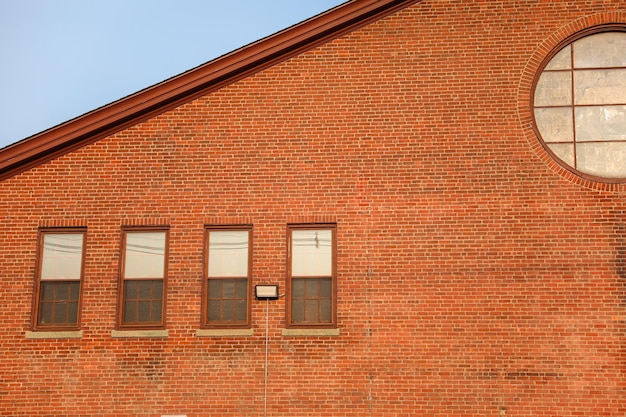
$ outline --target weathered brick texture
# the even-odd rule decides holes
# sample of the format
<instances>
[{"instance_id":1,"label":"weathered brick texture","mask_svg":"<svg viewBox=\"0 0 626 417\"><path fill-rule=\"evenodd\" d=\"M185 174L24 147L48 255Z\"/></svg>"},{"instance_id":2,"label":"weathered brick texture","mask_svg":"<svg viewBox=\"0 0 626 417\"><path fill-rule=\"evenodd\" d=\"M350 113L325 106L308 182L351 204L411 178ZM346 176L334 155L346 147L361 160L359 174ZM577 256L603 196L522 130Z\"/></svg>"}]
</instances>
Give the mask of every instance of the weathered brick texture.
<instances>
[{"instance_id":1,"label":"weathered brick texture","mask_svg":"<svg viewBox=\"0 0 626 417\"><path fill-rule=\"evenodd\" d=\"M585 181L561 169L546 156L529 126L531 80L540 62L558 42L580 29L602 23L626 22L626 11L620 0L566 1L471 1L427 0L184 105L8 179L0 183L0 415L205 416L263 416L266 302L252 300L252 337L199 337L204 224L254 224L253 283L277 283L285 289L287 224L295 222L333 222L337 224L338 310L339 336L285 336L285 298L269 302L268 416L623 416L626 412L626 211L623 187ZM38 227L87 226L81 339L29 339ZM170 231L166 338L114 338L122 225L169 225Z\"/></svg>"}]
</instances>

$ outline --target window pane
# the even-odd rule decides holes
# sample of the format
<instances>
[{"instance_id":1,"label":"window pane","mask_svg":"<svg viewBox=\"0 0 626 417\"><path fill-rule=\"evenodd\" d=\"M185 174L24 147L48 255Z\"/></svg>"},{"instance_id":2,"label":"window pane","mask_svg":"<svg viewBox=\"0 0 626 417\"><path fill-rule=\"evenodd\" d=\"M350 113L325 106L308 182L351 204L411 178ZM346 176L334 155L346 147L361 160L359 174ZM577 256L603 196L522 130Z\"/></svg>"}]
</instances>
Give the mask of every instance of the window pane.
<instances>
[{"instance_id":1,"label":"window pane","mask_svg":"<svg viewBox=\"0 0 626 417\"><path fill-rule=\"evenodd\" d=\"M39 324L48 324L52 322L52 312L53 304L51 303L44 303L40 305Z\"/></svg>"},{"instance_id":2,"label":"window pane","mask_svg":"<svg viewBox=\"0 0 626 417\"><path fill-rule=\"evenodd\" d=\"M572 143L570 144L549 144L548 147L554 152L557 157L570 166L575 167L574 154L574 144Z\"/></svg>"},{"instance_id":3,"label":"window pane","mask_svg":"<svg viewBox=\"0 0 626 417\"><path fill-rule=\"evenodd\" d=\"M577 157L578 169L583 172L593 175L609 178L613 177L618 178L622 178L626 177L626 142L619 142L597 143L587 142L589 143L581 143L577 144Z\"/></svg>"},{"instance_id":4,"label":"window pane","mask_svg":"<svg viewBox=\"0 0 626 417\"><path fill-rule=\"evenodd\" d=\"M318 299L309 300L308 298L305 302L305 322L319 322Z\"/></svg>"},{"instance_id":5,"label":"window pane","mask_svg":"<svg viewBox=\"0 0 626 417\"><path fill-rule=\"evenodd\" d=\"M69 298L68 283L64 282L58 282L54 284L56 284L55 301L67 301Z\"/></svg>"},{"instance_id":6,"label":"window pane","mask_svg":"<svg viewBox=\"0 0 626 417\"><path fill-rule=\"evenodd\" d=\"M293 300L292 301L292 315L292 322L296 322L295 323L304 321L304 300L299 299L295 299Z\"/></svg>"},{"instance_id":7,"label":"window pane","mask_svg":"<svg viewBox=\"0 0 626 417\"><path fill-rule=\"evenodd\" d=\"M82 266L83 240L83 233L61 233L57 234L47 233L43 237L43 250L41 270L41 279L80 279Z\"/></svg>"},{"instance_id":8,"label":"window pane","mask_svg":"<svg viewBox=\"0 0 626 417\"><path fill-rule=\"evenodd\" d=\"M149 322L151 319L150 309L152 303L149 301L139 301L138 304L138 321L141 322Z\"/></svg>"},{"instance_id":9,"label":"window pane","mask_svg":"<svg viewBox=\"0 0 626 417\"><path fill-rule=\"evenodd\" d=\"M159 300L152 302L152 310L151 321L154 322L160 322L162 319L162 302Z\"/></svg>"},{"instance_id":10,"label":"window pane","mask_svg":"<svg viewBox=\"0 0 626 417\"><path fill-rule=\"evenodd\" d=\"M69 285L69 300L74 301L78 301L80 285L79 282L70 282Z\"/></svg>"},{"instance_id":11,"label":"window pane","mask_svg":"<svg viewBox=\"0 0 626 417\"><path fill-rule=\"evenodd\" d=\"M572 103L571 72L544 72L540 77L535 92L535 106L556 106L571 105Z\"/></svg>"},{"instance_id":12,"label":"window pane","mask_svg":"<svg viewBox=\"0 0 626 417\"><path fill-rule=\"evenodd\" d=\"M555 55L548 64L545 68L545 70L556 70L571 69L571 47L566 47Z\"/></svg>"},{"instance_id":13,"label":"window pane","mask_svg":"<svg viewBox=\"0 0 626 417\"><path fill-rule=\"evenodd\" d=\"M125 265L124 278L164 278L166 232L128 232L126 235L126 244Z\"/></svg>"},{"instance_id":14,"label":"window pane","mask_svg":"<svg viewBox=\"0 0 626 417\"><path fill-rule=\"evenodd\" d=\"M626 141L626 106L584 106L575 108L576 122L576 141Z\"/></svg>"},{"instance_id":15,"label":"window pane","mask_svg":"<svg viewBox=\"0 0 626 417\"><path fill-rule=\"evenodd\" d=\"M241 280L236 280L237 284L237 292L236 296L238 299L242 299L247 300L248 296L247 280L243 279L239 279Z\"/></svg>"},{"instance_id":16,"label":"window pane","mask_svg":"<svg viewBox=\"0 0 626 417\"><path fill-rule=\"evenodd\" d=\"M125 294L125 298L128 299L136 299L138 296L138 282L136 281L126 281L124 282Z\"/></svg>"},{"instance_id":17,"label":"window pane","mask_svg":"<svg viewBox=\"0 0 626 417\"><path fill-rule=\"evenodd\" d=\"M305 280L305 291L306 297L307 299L314 298L318 298L319 296L319 280L317 279L309 279Z\"/></svg>"},{"instance_id":18,"label":"window pane","mask_svg":"<svg viewBox=\"0 0 626 417\"><path fill-rule=\"evenodd\" d=\"M248 246L249 230L231 230L229 231L209 231L209 238L208 263L208 277L248 277Z\"/></svg>"},{"instance_id":19,"label":"window pane","mask_svg":"<svg viewBox=\"0 0 626 417\"><path fill-rule=\"evenodd\" d=\"M235 282L231 280L223 280L222 293L222 298L229 299L233 299L235 295Z\"/></svg>"},{"instance_id":20,"label":"window pane","mask_svg":"<svg viewBox=\"0 0 626 417\"><path fill-rule=\"evenodd\" d=\"M557 107L555 108L539 108L535 109L535 118L537 126L543 138L546 143L555 142L572 142L574 137L572 107Z\"/></svg>"},{"instance_id":21,"label":"window pane","mask_svg":"<svg viewBox=\"0 0 626 417\"><path fill-rule=\"evenodd\" d=\"M332 249L333 245L332 238L332 230L328 229L320 230L292 230L292 262L291 266L292 272L292 276L328 276L332 275Z\"/></svg>"},{"instance_id":22,"label":"window pane","mask_svg":"<svg viewBox=\"0 0 626 417\"><path fill-rule=\"evenodd\" d=\"M234 306L234 302L229 300L230 301L223 301L222 304L222 320L227 321L233 321L235 317L234 318L235 311Z\"/></svg>"},{"instance_id":23,"label":"window pane","mask_svg":"<svg viewBox=\"0 0 626 417\"><path fill-rule=\"evenodd\" d=\"M137 298L144 300L153 298L152 297L153 281L138 281L139 291L139 297Z\"/></svg>"},{"instance_id":24,"label":"window pane","mask_svg":"<svg viewBox=\"0 0 626 417\"><path fill-rule=\"evenodd\" d=\"M57 324L72 325L77 324L78 310L78 303L80 284L75 281L68 282L41 282L41 293L39 303L39 314L37 324L41 325L52 324Z\"/></svg>"},{"instance_id":25,"label":"window pane","mask_svg":"<svg viewBox=\"0 0 626 417\"><path fill-rule=\"evenodd\" d=\"M161 299L163 298L163 281L161 280L154 280L153 282L152 280L153 289L152 293L154 298Z\"/></svg>"},{"instance_id":26,"label":"window pane","mask_svg":"<svg viewBox=\"0 0 626 417\"><path fill-rule=\"evenodd\" d=\"M325 322L327 323L332 321L332 301L329 299L324 299L320 300L320 322Z\"/></svg>"},{"instance_id":27,"label":"window pane","mask_svg":"<svg viewBox=\"0 0 626 417\"><path fill-rule=\"evenodd\" d=\"M304 288L305 288L305 284L304 279L293 279L292 282L292 297L297 298L303 298L305 293Z\"/></svg>"},{"instance_id":28,"label":"window pane","mask_svg":"<svg viewBox=\"0 0 626 417\"><path fill-rule=\"evenodd\" d=\"M328 323L332 322L332 279L317 279L309 278L307 279L294 279L292 289L292 322L297 323Z\"/></svg>"},{"instance_id":29,"label":"window pane","mask_svg":"<svg viewBox=\"0 0 626 417\"><path fill-rule=\"evenodd\" d=\"M209 283L208 321L243 322L247 322L247 302L248 296L247 283L247 279L211 279Z\"/></svg>"},{"instance_id":30,"label":"window pane","mask_svg":"<svg viewBox=\"0 0 626 417\"><path fill-rule=\"evenodd\" d=\"M618 104L626 102L626 89L622 86L626 86L626 69L614 70L592 70L578 71L574 72L574 90L575 104L580 105L609 104Z\"/></svg>"},{"instance_id":31,"label":"window pane","mask_svg":"<svg viewBox=\"0 0 626 417\"><path fill-rule=\"evenodd\" d=\"M124 304L123 321L127 323L130 322L137 322L137 305L135 300L131 301L126 301Z\"/></svg>"},{"instance_id":32,"label":"window pane","mask_svg":"<svg viewBox=\"0 0 626 417\"><path fill-rule=\"evenodd\" d=\"M67 319L67 303L56 303L54 304L53 313L53 320L54 324L65 323Z\"/></svg>"},{"instance_id":33,"label":"window pane","mask_svg":"<svg viewBox=\"0 0 626 417\"><path fill-rule=\"evenodd\" d=\"M622 32L607 32L593 35L578 40L573 44L574 52L574 64L575 68L593 68L622 67L626 66L626 33Z\"/></svg>"},{"instance_id":34,"label":"window pane","mask_svg":"<svg viewBox=\"0 0 626 417\"><path fill-rule=\"evenodd\" d=\"M78 304L79 282L42 282L39 308L38 325L53 324L77 324Z\"/></svg>"},{"instance_id":35,"label":"window pane","mask_svg":"<svg viewBox=\"0 0 626 417\"><path fill-rule=\"evenodd\" d=\"M76 302L72 302L68 304L68 311L67 322L70 323L77 323L78 309L78 303Z\"/></svg>"},{"instance_id":36,"label":"window pane","mask_svg":"<svg viewBox=\"0 0 626 417\"><path fill-rule=\"evenodd\" d=\"M247 317L247 301L245 300L239 300L237 301L236 302L236 315L235 319L238 321L246 321Z\"/></svg>"},{"instance_id":37,"label":"window pane","mask_svg":"<svg viewBox=\"0 0 626 417\"><path fill-rule=\"evenodd\" d=\"M50 301L54 300L55 286L56 282L45 282L41 283L41 300L44 301Z\"/></svg>"},{"instance_id":38,"label":"window pane","mask_svg":"<svg viewBox=\"0 0 626 417\"><path fill-rule=\"evenodd\" d=\"M332 280L330 279L321 279L319 280L320 288L320 297L323 298L332 298Z\"/></svg>"},{"instance_id":39,"label":"window pane","mask_svg":"<svg viewBox=\"0 0 626 417\"><path fill-rule=\"evenodd\" d=\"M124 282L125 288L125 297L123 317L123 322L128 323L158 323L162 321L163 295L163 280L128 280Z\"/></svg>"},{"instance_id":40,"label":"window pane","mask_svg":"<svg viewBox=\"0 0 626 417\"><path fill-rule=\"evenodd\" d=\"M222 280L209 280L209 285L208 292L209 290L208 298L211 299L220 299L221 297Z\"/></svg>"},{"instance_id":41,"label":"window pane","mask_svg":"<svg viewBox=\"0 0 626 417\"><path fill-rule=\"evenodd\" d=\"M211 321L219 321L220 319L220 302L218 301L212 301L208 303L208 320Z\"/></svg>"}]
</instances>

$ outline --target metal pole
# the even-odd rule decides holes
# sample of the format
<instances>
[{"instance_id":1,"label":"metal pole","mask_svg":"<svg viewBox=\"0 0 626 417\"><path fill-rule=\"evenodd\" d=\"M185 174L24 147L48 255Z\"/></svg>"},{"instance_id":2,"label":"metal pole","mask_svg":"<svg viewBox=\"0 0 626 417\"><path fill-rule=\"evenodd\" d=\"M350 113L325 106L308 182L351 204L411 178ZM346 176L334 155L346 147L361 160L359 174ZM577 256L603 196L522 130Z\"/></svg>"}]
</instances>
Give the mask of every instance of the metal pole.
<instances>
[{"instance_id":1,"label":"metal pole","mask_svg":"<svg viewBox=\"0 0 626 417\"><path fill-rule=\"evenodd\" d=\"M267 395L268 373L268 344L269 322L269 299L266 299L266 320L265 343L265 358L264 381L264 417L267 417Z\"/></svg>"}]
</instances>

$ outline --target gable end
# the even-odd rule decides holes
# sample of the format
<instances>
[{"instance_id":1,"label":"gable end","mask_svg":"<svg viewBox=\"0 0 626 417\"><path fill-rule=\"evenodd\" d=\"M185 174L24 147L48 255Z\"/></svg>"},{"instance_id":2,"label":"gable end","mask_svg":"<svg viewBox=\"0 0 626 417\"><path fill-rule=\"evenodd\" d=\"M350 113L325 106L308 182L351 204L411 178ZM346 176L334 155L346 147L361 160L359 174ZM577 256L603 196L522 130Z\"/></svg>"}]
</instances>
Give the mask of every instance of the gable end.
<instances>
[{"instance_id":1,"label":"gable end","mask_svg":"<svg viewBox=\"0 0 626 417\"><path fill-rule=\"evenodd\" d=\"M0 181L80 148L212 92L364 26L421 1L417 0L352 0L326 12L176 76L28 138L0 150Z\"/></svg>"}]
</instances>

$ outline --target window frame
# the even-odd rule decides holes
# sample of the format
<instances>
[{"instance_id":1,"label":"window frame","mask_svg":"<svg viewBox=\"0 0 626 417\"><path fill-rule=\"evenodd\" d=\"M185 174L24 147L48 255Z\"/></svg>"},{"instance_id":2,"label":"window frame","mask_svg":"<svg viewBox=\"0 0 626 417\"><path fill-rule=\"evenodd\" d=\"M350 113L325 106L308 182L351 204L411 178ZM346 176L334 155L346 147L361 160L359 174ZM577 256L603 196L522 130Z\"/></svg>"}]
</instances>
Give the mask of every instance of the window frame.
<instances>
[{"instance_id":1,"label":"window frame","mask_svg":"<svg viewBox=\"0 0 626 417\"><path fill-rule=\"evenodd\" d=\"M579 141L575 138L571 141L556 142L545 139L541 132L535 112L537 108L550 108L551 106L537 106L535 103L535 97L540 79L544 72L571 72L573 77L575 71L583 71L588 69L576 68L573 67L567 70L548 70L546 69L554 57L558 55L563 49L586 37L609 32L626 32L626 25L618 23L613 24L603 24L596 26L589 27L574 33L557 43L543 59L533 76L531 85L530 96L530 110L532 130L540 145L547 154L561 167L572 174L589 181L610 184L619 184L626 183L626 177L614 177L597 175L584 171L584 168L579 169L576 155L578 151L576 147L582 143L592 143L595 141ZM572 144L574 155L574 163L571 164L558 155L550 148L549 144L560 144ZM583 107L600 106L603 104L585 105L572 103L568 106L552 106L556 107L571 108L573 113L576 108ZM625 105L626 103L608 104L609 105ZM610 140L602 141L603 142L617 142ZM571 122L575 123L575 117L573 117ZM619 67L623 69L626 67Z\"/></svg>"},{"instance_id":2,"label":"window frame","mask_svg":"<svg viewBox=\"0 0 626 417\"><path fill-rule=\"evenodd\" d=\"M233 225L205 225L204 230L203 270L202 292L201 313L201 328L208 329L241 328L250 328L251 324L252 279L253 249L253 226L250 224L235 224ZM209 278L209 255L210 233L218 231L248 231L248 241L247 286L246 291L247 297L245 323L240 323L229 321L209 321L208 306L209 308L209 281L212 279L242 279L240 278L218 277Z\"/></svg>"},{"instance_id":3,"label":"window frame","mask_svg":"<svg viewBox=\"0 0 626 417\"><path fill-rule=\"evenodd\" d=\"M38 231L36 265L35 278L33 295L31 327L33 331L72 331L81 329L82 303L84 282L87 235L87 227L71 227L69 228L40 228ZM42 270L44 255L44 244L45 236L54 234L82 234L82 239L81 258L80 275L78 280L74 279L42 279ZM79 281L79 286L77 304L77 315L75 324L54 324L42 324L38 321L41 308L42 281L55 282L70 282Z\"/></svg>"},{"instance_id":4,"label":"window frame","mask_svg":"<svg viewBox=\"0 0 626 417\"><path fill-rule=\"evenodd\" d=\"M337 327L337 223L307 223L305 224L288 224L287 227L286 249L287 253L286 278L286 327L294 329L331 329ZM293 231L300 231L302 230L330 230L332 238L331 259L332 264L330 277L317 276L295 277L292 274L292 237ZM321 279L324 278L331 278L331 322L308 323L302 322L293 322L292 315L292 281L295 279Z\"/></svg>"},{"instance_id":5,"label":"window frame","mask_svg":"<svg viewBox=\"0 0 626 417\"><path fill-rule=\"evenodd\" d=\"M121 234L119 275L118 286L118 298L116 328L118 330L165 329L166 325L167 295L167 290L169 263L169 226L147 226L145 227L123 227ZM126 250L128 234L137 233L157 233L161 232L165 234L164 257L164 269L162 278L125 278L126 258ZM141 281L149 280L153 281L162 279L161 319L159 323L124 322L124 310L125 300L124 293L126 281Z\"/></svg>"}]
</instances>

